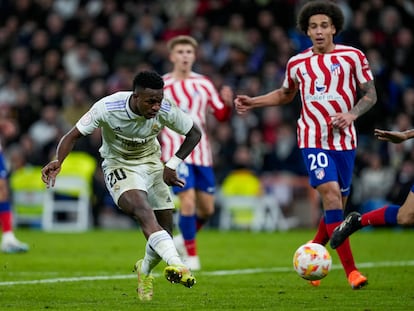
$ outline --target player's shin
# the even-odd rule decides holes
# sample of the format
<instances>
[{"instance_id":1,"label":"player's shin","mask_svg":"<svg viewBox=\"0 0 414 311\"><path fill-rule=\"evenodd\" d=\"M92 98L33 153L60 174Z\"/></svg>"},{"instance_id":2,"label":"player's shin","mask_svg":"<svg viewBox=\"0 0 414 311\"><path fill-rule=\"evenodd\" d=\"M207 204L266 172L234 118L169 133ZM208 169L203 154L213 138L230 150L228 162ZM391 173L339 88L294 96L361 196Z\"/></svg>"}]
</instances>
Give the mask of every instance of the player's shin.
<instances>
[{"instance_id":1,"label":"player's shin","mask_svg":"<svg viewBox=\"0 0 414 311\"><path fill-rule=\"evenodd\" d=\"M148 241L146 245L146 250L144 258L142 265L142 270L145 274L149 274L157 265L160 262L162 258L155 252L149 244Z\"/></svg>"},{"instance_id":2,"label":"player's shin","mask_svg":"<svg viewBox=\"0 0 414 311\"><path fill-rule=\"evenodd\" d=\"M161 230L151 234L148 239L148 243L153 250L169 265L183 265L183 263L179 256L172 239L170 235L165 230Z\"/></svg>"}]
</instances>

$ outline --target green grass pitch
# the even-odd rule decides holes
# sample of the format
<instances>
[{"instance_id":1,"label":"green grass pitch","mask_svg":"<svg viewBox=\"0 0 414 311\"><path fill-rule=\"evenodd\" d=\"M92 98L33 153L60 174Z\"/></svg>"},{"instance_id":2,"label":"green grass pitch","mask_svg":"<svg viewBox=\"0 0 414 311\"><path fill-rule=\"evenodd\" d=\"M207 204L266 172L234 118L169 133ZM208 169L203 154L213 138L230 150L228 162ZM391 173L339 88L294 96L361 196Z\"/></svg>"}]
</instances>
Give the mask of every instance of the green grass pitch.
<instances>
[{"instance_id":1,"label":"green grass pitch","mask_svg":"<svg viewBox=\"0 0 414 311\"><path fill-rule=\"evenodd\" d=\"M351 239L355 259L359 268L369 279L368 287L353 291L348 284L335 251L328 248L333 258L333 269L316 289L295 274L292 265L292 256L297 247L313 237L315 230L292 230L287 232L257 233L237 231L222 232L213 230L205 230L199 233L198 244L203 270L195 273L197 284L191 289L167 282L162 275L163 262L155 269L154 299L149 302L140 302L136 295L136 279L132 269L135 261L143 256L145 241L140 230L96 231L68 234L19 229L16 236L30 244L31 250L26 254L0 255L0 310L222 310L359 310L363 311L396 310L414 310L414 229L379 229L357 232Z\"/></svg>"}]
</instances>

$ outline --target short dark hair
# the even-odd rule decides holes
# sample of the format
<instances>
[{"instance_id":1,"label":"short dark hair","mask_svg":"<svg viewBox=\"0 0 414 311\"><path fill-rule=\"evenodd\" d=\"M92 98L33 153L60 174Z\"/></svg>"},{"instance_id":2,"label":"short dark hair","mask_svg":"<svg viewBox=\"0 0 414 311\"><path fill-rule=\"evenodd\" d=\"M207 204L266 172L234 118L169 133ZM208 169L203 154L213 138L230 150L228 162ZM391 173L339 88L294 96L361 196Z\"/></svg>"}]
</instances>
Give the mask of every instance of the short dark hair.
<instances>
[{"instance_id":1,"label":"short dark hair","mask_svg":"<svg viewBox=\"0 0 414 311\"><path fill-rule=\"evenodd\" d=\"M308 29L310 17L315 15L320 14L326 15L331 18L332 22L336 29L335 36L342 31L344 23L344 16L339 6L332 2L328 1L310 1L303 6L300 11L298 15L297 22L297 26L302 32L306 34Z\"/></svg>"},{"instance_id":2,"label":"short dark hair","mask_svg":"<svg viewBox=\"0 0 414 311\"><path fill-rule=\"evenodd\" d=\"M157 73L153 71L140 71L135 77L133 81L133 90L139 89L140 88L161 89L164 87L164 82L161 76Z\"/></svg>"}]
</instances>

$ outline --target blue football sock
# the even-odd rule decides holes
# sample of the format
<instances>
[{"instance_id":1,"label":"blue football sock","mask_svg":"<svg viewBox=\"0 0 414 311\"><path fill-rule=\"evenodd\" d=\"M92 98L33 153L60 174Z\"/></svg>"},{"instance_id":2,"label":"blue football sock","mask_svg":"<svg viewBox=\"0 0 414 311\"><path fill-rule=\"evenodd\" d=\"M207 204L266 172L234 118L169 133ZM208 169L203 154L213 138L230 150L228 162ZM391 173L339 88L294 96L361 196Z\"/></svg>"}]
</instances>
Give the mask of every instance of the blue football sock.
<instances>
[{"instance_id":1,"label":"blue football sock","mask_svg":"<svg viewBox=\"0 0 414 311\"><path fill-rule=\"evenodd\" d=\"M325 211L325 223L327 224L331 224L344 221L343 220L343 211L340 209L337 209L333 210L329 210Z\"/></svg>"},{"instance_id":2,"label":"blue football sock","mask_svg":"<svg viewBox=\"0 0 414 311\"><path fill-rule=\"evenodd\" d=\"M196 220L195 215L189 216L185 216L180 214L178 224L181 232L183 236L184 240L194 240L196 235Z\"/></svg>"},{"instance_id":3,"label":"blue football sock","mask_svg":"<svg viewBox=\"0 0 414 311\"><path fill-rule=\"evenodd\" d=\"M396 205L389 205L386 209L384 215L384 219L387 224L389 224L393 225L397 224L397 216L400 206Z\"/></svg>"}]
</instances>

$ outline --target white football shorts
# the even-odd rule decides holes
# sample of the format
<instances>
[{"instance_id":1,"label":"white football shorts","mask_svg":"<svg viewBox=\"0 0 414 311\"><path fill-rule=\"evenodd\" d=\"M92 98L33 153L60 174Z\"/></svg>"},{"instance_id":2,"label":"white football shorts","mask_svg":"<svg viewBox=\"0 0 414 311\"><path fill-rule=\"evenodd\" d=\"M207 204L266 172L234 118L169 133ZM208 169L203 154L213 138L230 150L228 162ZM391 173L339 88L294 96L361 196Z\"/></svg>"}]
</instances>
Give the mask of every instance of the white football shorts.
<instances>
[{"instance_id":1,"label":"white football shorts","mask_svg":"<svg viewBox=\"0 0 414 311\"><path fill-rule=\"evenodd\" d=\"M117 203L121 195L126 191L135 189L145 191L147 194L149 203L154 210L174 209L174 204L169 186L163 182L163 173L164 167L161 162L139 164L126 166L113 160L105 160L102 166L105 178L106 186L115 202Z\"/></svg>"}]
</instances>

